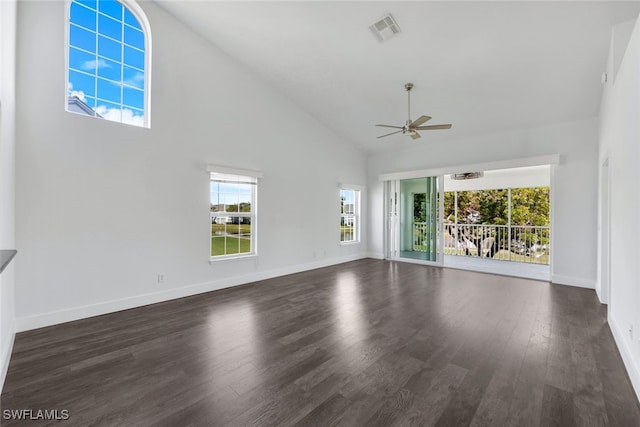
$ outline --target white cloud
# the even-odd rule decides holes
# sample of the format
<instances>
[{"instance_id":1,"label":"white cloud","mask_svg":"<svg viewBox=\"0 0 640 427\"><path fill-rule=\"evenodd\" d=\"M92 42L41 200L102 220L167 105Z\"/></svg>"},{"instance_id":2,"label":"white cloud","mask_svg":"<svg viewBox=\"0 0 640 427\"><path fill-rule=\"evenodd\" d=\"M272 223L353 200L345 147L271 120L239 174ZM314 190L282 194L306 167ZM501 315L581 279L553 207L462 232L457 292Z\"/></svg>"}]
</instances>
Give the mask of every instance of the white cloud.
<instances>
[{"instance_id":1,"label":"white cloud","mask_svg":"<svg viewBox=\"0 0 640 427\"><path fill-rule=\"evenodd\" d=\"M125 84L136 87L137 88L143 88L144 78L144 73L140 72L137 72L133 77L124 81Z\"/></svg>"},{"instance_id":2,"label":"white cloud","mask_svg":"<svg viewBox=\"0 0 640 427\"><path fill-rule=\"evenodd\" d=\"M134 114L133 110L125 108L121 110L116 108L109 108L103 105L100 105L95 108L96 112L105 119L141 127L144 126L144 116ZM79 91L73 90L73 84L68 81L68 92L69 96L77 96L81 101L86 102L86 97L83 91Z\"/></svg>"},{"instance_id":3,"label":"white cloud","mask_svg":"<svg viewBox=\"0 0 640 427\"><path fill-rule=\"evenodd\" d=\"M129 109L123 109L122 112L122 122L125 123L138 126L143 126L144 124L144 120L143 116L138 115L134 115L133 111Z\"/></svg>"},{"instance_id":4,"label":"white cloud","mask_svg":"<svg viewBox=\"0 0 640 427\"><path fill-rule=\"evenodd\" d=\"M70 97L75 96L79 98L82 102L86 102L86 98L84 92L82 91L77 91L73 90L73 84L70 82L68 82L68 94Z\"/></svg>"},{"instance_id":5,"label":"white cloud","mask_svg":"<svg viewBox=\"0 0 640 427\"><path fill-rule=\"evenodd\" d=\"M99 115L108 120L129 124L142 127L144 124L144 120L143 116L135 115L133 111L129 109L124 109L108 108L103 105L99 105L95 110Z\"/></svg>"},{"instance_id":6,"label":"white cloud","mask_svg":"<svg viewBox=\"0 0 640 427\"><path fill-rule=\"evenodd\" d=\"M86 99L85 95L83 91L71 91L69 94L69 96L73 97L74 96L78 97L81 101L86 103Z\"/></svg>"},{"instance_id":7,"label":"white cloud","mask_svg":"<svg viewBox=\"0 0 640 427\"><path fill-rule=\"evenodd\" d=\"M109 68L112 66L103 59L101 57L100 59L94 60L85 61L85 62L81 64L81 69L85 70L86 71L93 71L98 68Z\"/></svg>"}]
</instances>

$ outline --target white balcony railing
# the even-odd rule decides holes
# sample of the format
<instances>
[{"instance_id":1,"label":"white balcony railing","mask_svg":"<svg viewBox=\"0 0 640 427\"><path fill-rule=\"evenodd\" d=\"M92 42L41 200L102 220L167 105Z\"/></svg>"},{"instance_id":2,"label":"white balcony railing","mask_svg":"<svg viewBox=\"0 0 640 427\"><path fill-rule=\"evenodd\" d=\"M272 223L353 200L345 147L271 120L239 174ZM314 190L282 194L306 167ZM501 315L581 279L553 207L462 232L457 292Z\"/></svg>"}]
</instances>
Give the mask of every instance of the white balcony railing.
<instances>
[{"instance_id":1,"label":"white balcony railing","mask_svg":"<svg viewBox=\"0 0 640 427\"><path fill-rule=\"evenodd\" d=\"M480 257L484 257L502 260L548 265L551 251L549 226L528 226L473 224L444 224L444 253L448 255ZM426 251L428 243L427 223L414 223L413 229L414 235L413 251Z\"/></svg>"}]
</instances>

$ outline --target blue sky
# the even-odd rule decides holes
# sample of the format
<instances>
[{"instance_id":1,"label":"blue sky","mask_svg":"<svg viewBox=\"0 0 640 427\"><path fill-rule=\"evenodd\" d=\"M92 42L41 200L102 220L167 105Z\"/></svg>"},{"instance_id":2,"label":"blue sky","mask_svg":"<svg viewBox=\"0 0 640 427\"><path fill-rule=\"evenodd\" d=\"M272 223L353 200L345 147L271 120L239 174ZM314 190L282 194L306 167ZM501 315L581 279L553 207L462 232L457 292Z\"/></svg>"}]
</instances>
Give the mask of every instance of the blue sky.
<instances>
[{"instance_id":1,"label":"blue sky","mask_svg":"<svg viewBox=\"0 0 640 427\"><path fill-rule=\"evenodd\" d=\"M344 198L344 202L343 209L347 207L346 211L342 213L349 214L356 213L354 212L355 196L355 191L351 190L341 190L341 198Z\"/></svg>"},{"instance_id":2,"label":"blue sky","mask_svg":"<svg viewBox=\"0 0 640 427\"><path fill-rule=\"evenodd\" d=\"M211 204L213 205L224 204L229 205L243 203L251 203L251 184L247 184L225 183L212 181L210 187Z\"/></svg>"},{"instance_id":3,"label":"blue sky","mask_svg":"<svg viewBox=\"0 0 640 427\"><path fill-rule=\"evenodd\" d=\"M114 0L100 0L94 1L74 0L70 6L69 51L69 94L77 96L107 119L126 122L143 125L145 60L144 54L145 40L140 24L130 11Z\"/></svg>"}]
</instances>

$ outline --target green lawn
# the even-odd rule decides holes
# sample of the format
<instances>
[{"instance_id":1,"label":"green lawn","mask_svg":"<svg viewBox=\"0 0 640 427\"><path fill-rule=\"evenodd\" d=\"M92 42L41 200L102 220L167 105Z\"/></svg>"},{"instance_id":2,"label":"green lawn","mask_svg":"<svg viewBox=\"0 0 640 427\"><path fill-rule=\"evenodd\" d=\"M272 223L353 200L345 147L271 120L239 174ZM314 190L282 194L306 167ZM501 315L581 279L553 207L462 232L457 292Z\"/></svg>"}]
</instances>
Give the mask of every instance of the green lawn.
<instances>
[{"instance_id":1,"label":"green lawn","mask_svg":"<svg viewBox=\"0 0 640 427\"><path fill-rule=\"evenodd\" d=\"M251 224L212 224L211 227L212 235L216 232L220 232L224 233L225 232L229 234L251 234Z\"/></svg>"},{"instance_id":2,"label":"green lawn","mask_svg":"<svg viewBox=\"0 0 640 427\"><path fill-rule=\"evenodd\" d=\"M531 257L524 255L516 254L503 249L499 251L494 255L493 259L500 260L508 260L521 262L534 264L538 264L549 265L549 255L544 254L538 257ZM456 251L452 248L445 248L443 253L452 255L456 254ZM462 249L458 249L457 251L457 255L465 255L465 251ZM477 251L474 249L470 250L471 256L477 256Z\"/></svg>"},{"instance_id":3,"label":"green lawn","mask_svg":"<svg viewBox=\"0 0 640 427\"><path fill-rule=\"evenodd\" d=\"M494 255L493 259L502 260L508 260L529 263L536 264L540 264L549 265L549 255L544 254L537 257L530 257L525 255L515 254L512 251L510 255L508 250L501 250Z\"/></svg>"},{"instance_id":4,"label":"green lawn","mask_svg":"<svg viewBox=\"0 0 640 427\"><path fill-rule=\"evenodd\" d=\"M341 226L341 241L350 241L354 240L355 236L354 235L354 227L352 226Z\"/></svg>"},{"instance_id":5,"label":"green lawn","mask_svg":"<svg viewBox=\"0 0 640 427\"><path fill-rule=\"evenodd\" d=\"M232 254L247 253L251 252L251 240L248 238L241 238L225 236L211 236L211 256L228 255Z\"/></svg>"}]
</instances>

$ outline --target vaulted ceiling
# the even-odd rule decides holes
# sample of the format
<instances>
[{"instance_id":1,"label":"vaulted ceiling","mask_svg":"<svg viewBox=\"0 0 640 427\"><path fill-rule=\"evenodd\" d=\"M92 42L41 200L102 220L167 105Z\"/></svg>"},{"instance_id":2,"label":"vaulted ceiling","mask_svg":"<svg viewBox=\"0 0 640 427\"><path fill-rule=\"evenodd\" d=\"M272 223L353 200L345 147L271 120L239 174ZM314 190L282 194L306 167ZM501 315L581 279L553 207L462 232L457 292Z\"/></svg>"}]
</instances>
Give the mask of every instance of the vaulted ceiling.
<instances>
[{"instance_id":1,"label":"vaulted ceiling","mask_svg":"<svg viewBox=\"0 0 640 427\"><path fill-rule=\"evenodd\" d=\"M163 8L244 65L336 132L368 152L389 150L413 144L465 137L477 134L597 116L602 89L600 77L605 68L612 25L637 18L640 8L640 2L590 1L433 2L323 1L278 2L166 1L157 1ZM412 93L412 119L424 114L434 117L428 124L453 123L453 129L424 132L418 141L401 135L376 140L385 130L373 126L377 123L403 124L407 118L406 81L416 84ZM389 12L401 27L400 35L380 43L367 27Z\"/></svg>"}]
</instances>

